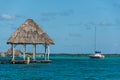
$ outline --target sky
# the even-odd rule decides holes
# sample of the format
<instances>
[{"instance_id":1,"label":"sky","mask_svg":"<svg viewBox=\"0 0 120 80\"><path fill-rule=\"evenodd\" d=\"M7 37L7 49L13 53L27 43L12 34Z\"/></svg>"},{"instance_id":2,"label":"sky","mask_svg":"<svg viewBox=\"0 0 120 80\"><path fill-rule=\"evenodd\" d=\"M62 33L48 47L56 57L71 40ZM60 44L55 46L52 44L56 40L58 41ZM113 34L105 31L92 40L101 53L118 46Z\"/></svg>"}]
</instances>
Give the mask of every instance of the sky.
<instances>
[{"instance_id":1,"label":"sky","mask_svg":"<svg viewBox=\"0 0 120 80\"><path fill-rule=\"evenodd\" d=\"M95 44L95 26L96 28L96 49L97 51L101 51L103 53L115 53L119 54L120 52L120 0L0 0L0 52L5 52L12 46L7 44L6 43L9 38L20 26L22 24L29 18L33 19L36 23L40 25L43 30L46 31L49 36L55 41L55 45L51 45L51 53L73 53L71 54L80 53L85 53L83 54L90 53L94 53L95 49L94 50ZM27 48L27 52L32 51L32 45L28 45ZM38 45L37 50L39 52L43 50L43 46ZM15 49L21 49L22 51L22 46L18 45Z\"/></svg>"}]
</instances>

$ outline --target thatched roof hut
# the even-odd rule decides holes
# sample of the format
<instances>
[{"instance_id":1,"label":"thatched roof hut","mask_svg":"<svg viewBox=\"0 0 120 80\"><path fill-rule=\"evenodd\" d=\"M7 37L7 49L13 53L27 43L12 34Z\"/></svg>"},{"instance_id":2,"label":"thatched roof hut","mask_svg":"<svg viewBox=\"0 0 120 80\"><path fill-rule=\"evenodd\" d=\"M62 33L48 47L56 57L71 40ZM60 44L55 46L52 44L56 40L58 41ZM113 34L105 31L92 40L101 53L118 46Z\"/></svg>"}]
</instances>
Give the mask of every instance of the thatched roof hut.
<instances>
[{"instance_id":1,"label":"thatched roof hut","mask_svg":"<svg viewBox=\"0 0 120 80\"><path fill-rule=\"evenodd\" d=\"M1 57L5 57L6 55L4 52L0 52L0 55Z\"/></svg>"},{"instance_id":2,"label":"thatched roof hut","mask_svg":"<svg viewBox=\"0 0 120 80\"><path fill-rule=\"evenodd\" d=\"M13 57L14 59L14 53L15 53L14 49L16 45L20 44L24 46L24 59L25 61L26 46L26 45L31 44L34 46L33 55L33 59L35 60L36 49L36 45L39 44L40 44L44 45L45 49L45 60L46 58L46 52L48 53L47 57L48 55L48 61L49 59L49 52L50 54L49 46L50 44L54 44L54 42L47 34L43 29L42 31L42 28L35 22L31 19L27 19L17 30L12 36L8 39L7 44L11 44L12 45L12 49Z\"/></svg>"},{"instance_id":3,"label":"thatched roof hut","mask_svg":"<svg viewBox=\"0 0 120 80\"><path fill-rule=\"evenodd\" d=\"M54 44L54 41L49 37L45 31L41 29L41 27L31 19L29 19L25 21L17 30L9 39L7 42L7 44Z\"/></svg>"},{"instance_id":4,"label":"thatched roof hut","mask_svg":"<svg viewBox=\"0 0 120 80\"><path fill-rule=\"evenodd\" d=\"M15 50L15 56L22 56L22 52L19 50ZM8 49L8 50L6 54L8 56L12 56L12 48Z\"/></svg>"}]
</instances>

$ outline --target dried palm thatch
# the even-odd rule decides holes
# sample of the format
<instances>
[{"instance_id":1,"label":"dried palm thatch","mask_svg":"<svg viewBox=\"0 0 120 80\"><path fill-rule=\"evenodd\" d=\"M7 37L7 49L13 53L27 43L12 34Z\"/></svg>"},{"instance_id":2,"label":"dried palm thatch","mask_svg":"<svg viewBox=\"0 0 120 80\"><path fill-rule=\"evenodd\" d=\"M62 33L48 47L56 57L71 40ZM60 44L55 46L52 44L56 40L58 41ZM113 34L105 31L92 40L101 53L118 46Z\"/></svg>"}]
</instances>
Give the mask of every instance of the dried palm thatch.
<instances>
[{"instance_id":1,"label":"dried palm thatch","mask_svg":"<svg viewBox=\"0 0 120 80\"><path fill-rule=\"evenodd\" d=\"M8 39L7 44L54 44L54 41L49 37L45 31L40 28L40 26L31 19L27 19L17 30L12 36Z\"/></svg>"}]
</instances>

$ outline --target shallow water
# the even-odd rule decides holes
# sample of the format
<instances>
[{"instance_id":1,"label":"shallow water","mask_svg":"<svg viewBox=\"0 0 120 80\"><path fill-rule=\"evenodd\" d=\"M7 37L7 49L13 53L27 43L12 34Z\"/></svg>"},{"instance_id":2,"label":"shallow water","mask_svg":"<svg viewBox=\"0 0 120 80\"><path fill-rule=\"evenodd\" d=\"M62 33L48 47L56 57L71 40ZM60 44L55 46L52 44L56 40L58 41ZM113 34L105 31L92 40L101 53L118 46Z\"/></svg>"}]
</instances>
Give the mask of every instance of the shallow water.
<instances>
[{"instance_id":1,"label":"shallow water","mask_svg":"<svg viewBox=\"0 0 120 80\"><path fill-rule=\"evenodd\" d=\"M86 57L74 57L65 56L61 57L52 57L52 63L45 63L29 64L30 65L24 64L0 64L0 80L120 80L120 57L110 57L103 59L90 59Z\"/></svg>"}]
</instances>

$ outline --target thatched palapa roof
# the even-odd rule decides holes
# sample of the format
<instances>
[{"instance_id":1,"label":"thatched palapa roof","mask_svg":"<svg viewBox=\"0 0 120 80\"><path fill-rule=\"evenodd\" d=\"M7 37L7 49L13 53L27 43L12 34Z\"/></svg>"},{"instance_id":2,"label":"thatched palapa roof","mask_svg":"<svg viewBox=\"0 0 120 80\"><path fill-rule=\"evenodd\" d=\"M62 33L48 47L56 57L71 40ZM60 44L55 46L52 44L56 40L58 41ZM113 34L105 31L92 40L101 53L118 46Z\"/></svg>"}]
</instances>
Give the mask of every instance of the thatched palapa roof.
<instances>
[{"instance_id":1,"label":"thatched palapa roof","mask_svg":"<svg viewBox=\"0 0 120 80\"><path fill-rule=\"evenodd\" d=\"M40 26L35 22L31 19L27 19L17 30L8 40L7 43L10 44L54 44L54 42L47 34L44 30L42 30Z\"/></svg>"}]
</instances>

